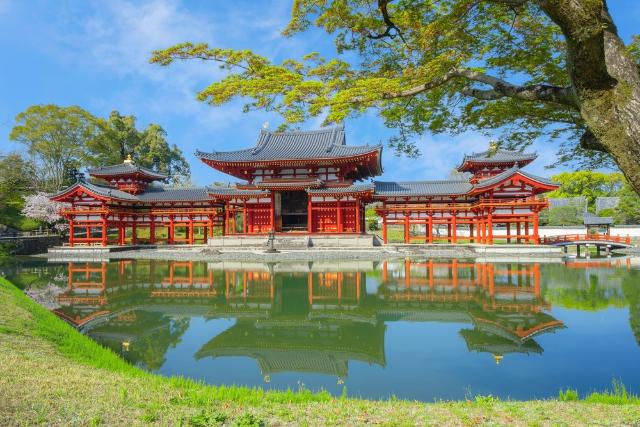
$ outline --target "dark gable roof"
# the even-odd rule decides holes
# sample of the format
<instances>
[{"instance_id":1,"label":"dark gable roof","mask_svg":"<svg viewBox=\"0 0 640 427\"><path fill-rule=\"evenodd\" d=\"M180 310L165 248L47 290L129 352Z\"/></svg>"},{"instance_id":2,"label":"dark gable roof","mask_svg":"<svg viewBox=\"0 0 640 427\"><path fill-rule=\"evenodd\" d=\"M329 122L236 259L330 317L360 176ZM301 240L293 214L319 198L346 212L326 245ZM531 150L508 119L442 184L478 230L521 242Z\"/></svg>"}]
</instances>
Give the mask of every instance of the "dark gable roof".
<instances>
[{"instance_id":1,"label":"dark gable roof","mask_svg":"<svg viewBox=\"0 0 640 427\"><path fill-rule=\"evenodd\" d=\"M210 200L208 188L204 187L182 188L173 188L149 187L146 191L137 195L138 199L141 201L205 201Z\"/></svg>"},{"instance_id":2,"label":"dark gable roof","mask_svg":"<svg viewBox=\"0 0 640 427\"><path fill-rule=\"evenodd\" d=\"M585 226L594 225L612 225L614 221L612 217L602 217L589 213L585 213L583 219L583 223Z\"/></svg>"},{"instance_id":3,"label":"dark gable roof","mask_svg":"<svg viewBox=\"0 0 640 427\"><path fill-rule=\"evenodd\" d=\"M312 131L272 132L262 129L255 148L232 151L216 151L208 153L197 151L196 156L204 160L209 160L227 162L245 162L279 160L294 160L312 158L334 158L349 157L364 154L381 149L381 145L350 146L346 145L344 126L340 126Z\"/></svg>"},{"instance_id":4,"label":"dark gable roof","mask_svg":"<svg viewBox=\"0 0 640 427\"><path fill-rule=\"evenodd\" d=\"M316 188L310 188L305 191L310 194L315 195L328 194L349 193L371 191L375 190L373 184L358 184L342 187Z\"/></svg>"},{"instance_id":5,"label":"dark gable roof","mask_svg":"<svg viewBox=\"0 0 640 427\"><path fill-rule=\"evenodd\" d=\"M231 185L226 186L214 186L207 188L208 193L213 196L219 195L220 196L232 196L236 195L255 196L263 196L271 194L266 190L254 189L240 189Z\"/></svg>"},{"instance_id":6,"label":"dark gable roof","mask_svg":"<svg viewBox=\"0 0 640 427\"><path fill-rule=\"evenodd\" d=\"M135 201L139 199L136 196L120 190L114 187L95 184L81 180L67 188L51 196L51 198L55 198L64 194L76 188L81 187L85 189L89 192L91 192L100 196L117 199Z\"/></svg>"},{"instance_id":7,"label":"dark gable roof","mask_svg":"<svg viewBox=\"0 0 640 427\"><path fill-rule=\"evenodd\" d=\"M187 201L206 201L210 200L209 193L209 189L205 187L197 188L177 188L149 187L145 192L135 195L122 191L110 186L94 184L86 181L79 181L70 187L52 196L54 198L70 191L78 187L83 187L88 191L96 194L100 196L126 201L138 202Z\"/></svg>"},{"instance_id":8,"label":"dark gable roof","mask_svg":"<svg viewBox=\"0 0 640 427\"><path fill-rule=\"evenodd\" d=\"M464 166L468 163L494 163L498 164L509 163L518 163L523 166L529 163L537 158L537 153L523 153L515 151L503 150L497 149L499 150L488 150L478 153L473 153L469 155L465 155L458 169L459 170L465 169Z\"/></svg>"},{"instance_id":9,"label":"dark gable roof","mask_svg":"<svg viewBox=\"0 0 640 427\"><path fill-rule=\"evenodd\" d=\"M89 175L100 177L105 176L130 175L138 173L153 179L162 180L167 178L167 176L163 174L155 172L149 169L130 163L127 162L116 165L99 167L88 170Z\"/></svg>"},{"instance_id":10,"label":"dark gable roof","mask_svg":"<svg viewBox=\"0 0 640 427\"><path fill-rule=\"evenodd\" d=\"M421 181L399 182L390 182L374 181L375 191L375 195L386 196L425 196L448 195L463 195L468 193L474 187L469 181L455 180L441 180L439 181Z\"/></svg>"},{"instance_id":11,"label":"dark gable roof","mask_svg":"<svg viewBox=\"0 0 640 427\"><path fill-rule=\"evenodd\" d=\"M501 173L489 178L479 181L475 186L475 188L485 188L496 184L518 173L532 180L540 183L546 185L559 186L555 183L546 178L540 177L529 173L522 170L517 167L519 166L515 166L509 169L508 169Z\"/></svg>"}]
</instances>

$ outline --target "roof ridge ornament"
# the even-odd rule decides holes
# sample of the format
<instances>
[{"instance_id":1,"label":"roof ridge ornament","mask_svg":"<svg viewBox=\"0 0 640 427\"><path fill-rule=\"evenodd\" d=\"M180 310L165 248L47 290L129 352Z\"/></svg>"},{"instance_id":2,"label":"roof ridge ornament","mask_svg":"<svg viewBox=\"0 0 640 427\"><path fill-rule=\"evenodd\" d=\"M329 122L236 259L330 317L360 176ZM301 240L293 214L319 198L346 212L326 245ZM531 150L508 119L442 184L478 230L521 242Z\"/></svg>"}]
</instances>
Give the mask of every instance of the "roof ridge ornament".
<instances>
[{"instance_id":1,"label":"roof ridge ornament","mask_svg":"<svg viewBox=\"0 0 640 427\"><path fill-rule=\"evenodd\" d=\"M133 164L132 156L131 153L129 153L126 158L123 162L125 164Z\"/></svg>"}]
</instances>

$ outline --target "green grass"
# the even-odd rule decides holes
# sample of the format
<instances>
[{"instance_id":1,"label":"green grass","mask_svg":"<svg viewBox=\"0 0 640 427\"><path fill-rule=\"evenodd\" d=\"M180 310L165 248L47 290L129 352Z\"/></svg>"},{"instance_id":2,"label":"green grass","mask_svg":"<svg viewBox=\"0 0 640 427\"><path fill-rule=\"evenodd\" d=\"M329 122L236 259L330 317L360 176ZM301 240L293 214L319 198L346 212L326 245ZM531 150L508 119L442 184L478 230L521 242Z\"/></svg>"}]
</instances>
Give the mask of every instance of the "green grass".
<instances>
[{"instance_id":1,"label":"green grass","mask_svg":"<svg viewBox=\"0 0 640 427\"><path fill-rule=\"evenodd\" d=\"M209 386L184 378L165 378L142 371L126 363L114 353L92 341L31 300L6 280L0 279L0 399L0 425L144 425L148 424L197 426L226 425L250 426L265 425L538 425L634 424L640 419L639 400L617 382L611 391L591 394L580 400L574 391L563 391L559 399L540 401L503 401L491 396L475 396L459 402L420 403L394 399L373 401L331 396L326 392L313 393L308 390L270 391L238 387Z\"/></svg>"}]
</instances>

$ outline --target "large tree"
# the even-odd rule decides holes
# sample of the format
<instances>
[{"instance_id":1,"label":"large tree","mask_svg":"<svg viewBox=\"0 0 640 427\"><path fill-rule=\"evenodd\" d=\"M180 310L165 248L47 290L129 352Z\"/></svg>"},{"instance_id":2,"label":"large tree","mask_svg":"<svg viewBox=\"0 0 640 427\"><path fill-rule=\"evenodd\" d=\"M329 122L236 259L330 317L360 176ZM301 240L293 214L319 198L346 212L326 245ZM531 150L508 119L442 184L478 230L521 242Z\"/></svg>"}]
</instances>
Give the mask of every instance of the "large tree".
<instances>
[{"instance_id":1,"label":"large tree","mask_svg":"<svg viewBox=\"0 0 640 427\"><path fill-rule=\"evenodd\" d=\"M604 0L294 0L291 21L283 33L288 36L305 31L312 25L322 28L334 38L338 55L327 60L314 52L300 59L289 59L277 64L251 51L216 48L203 44L185 43L154 52L150 62L167 65L178 59L199 59L219 62L228 74L201 91L198 98L217 106L237 97L250 99L245 109L258 108L281 112L287 124L299 123L310 117L326 114L326 123L343 121L347 116L375 108L388 126L399 130L389 143L397 149L410 154L416 152L413 136L427 132L460 132L469 129L481 129L488 132L503 131L502 143L511 148L527 146L535 138L559 139L559 162L580 160L583 165L602 165L606 162L615 162L636 190L640 192L640 108L639 39L627 47L621 39Z\"/></svg>"},{"instance_id":2,"label":"large tree","mask_svg":"<svg viewBox=\"0 0 640 427\"><path fill-rule=\"evenodd\" d=\"M170 183L177 183L188 181L190 173L189 166L182 154L181 150L175 145L170 145L166 138L166 133L159 124L150 124L143 130L137 130L135 115L123 116L117 111L113 111L107 119L97 119L100 128L100 132L97 137L87 142L87 148L90 154L90 163L96 166L116 164L121 162L131 155L135 163L170 175Z\"/></svg>"},{"instance_id":3,"label":"large tree","mask_svg":"<svg viewBox=\"0 0 640 427\"><path fill-rule=\"evenodd\" d=\"M63 107L55 105L33 105L17 115L16 124L10 134L10 139L24 144L32 158L35 165L35 176L38 189L46 192L58 191L64 187L72 177L71 171L78 169L87 159L85 146L86 142L96 137L99 132L95 119L90 113L77 106Z\"/></svg>"}]
</instances>

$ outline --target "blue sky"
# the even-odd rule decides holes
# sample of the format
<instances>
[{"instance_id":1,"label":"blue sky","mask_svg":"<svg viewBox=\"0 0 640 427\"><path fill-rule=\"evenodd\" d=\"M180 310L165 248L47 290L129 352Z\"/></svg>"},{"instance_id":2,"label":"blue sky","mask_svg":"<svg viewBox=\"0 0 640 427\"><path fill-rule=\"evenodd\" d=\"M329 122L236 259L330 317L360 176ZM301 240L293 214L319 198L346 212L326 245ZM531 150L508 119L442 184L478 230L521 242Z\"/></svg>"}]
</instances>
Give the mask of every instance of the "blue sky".
<instances>
[{"instance_id":1,"label":"blue sky","mask_svg":"<svg viewBox=\"0 0 640 427\"><path fill-rule=\"evenodd\" d=\"M277 61L289 57L298 57L312 51L331 50L331 40L318 30L291 38L280 37L280 30L287 24L292 0L237 0L233 2L202 0L155 0L139 1L117 0L88 1L84 0L0 0L0 47L4 53L0 65L0 151L21 150L20 146L7 139L17 113L34 104L78 105L99 116L107 116L113 109L138 117L139 127L158 122L167 131L169 141L182 149L192 168L193 182L202 185L231 179L201 163L193 155L195 150L227 150L252 146L263 123L268 120L274 129L281 121L278 117L259 112L242 114L240 102L213 108L195 100L195 92L222 75L215 65L198 62L183 63L166 68L148 64L150 51L185 41L202 41L218 47L249 48ZM385 180L442 179L459 163L462 153L483 150L488 140L480 134L469 133L453 137L424 135L418 143L423 153L419 159L398 158L388 148L383 155ZM374 144L384 141L386 132L380 120L373 113L347 122L348 144ZM640 3L636 0L609 0L609 6L623 38L628 42L633 31L640 32ZM539 140L533 144L541 157L528 170L545 176L555 172L543 168L554 161L555 148ZM319 127L318 121L307 124L307 128Z\"/></svg>"}]
</instances>

